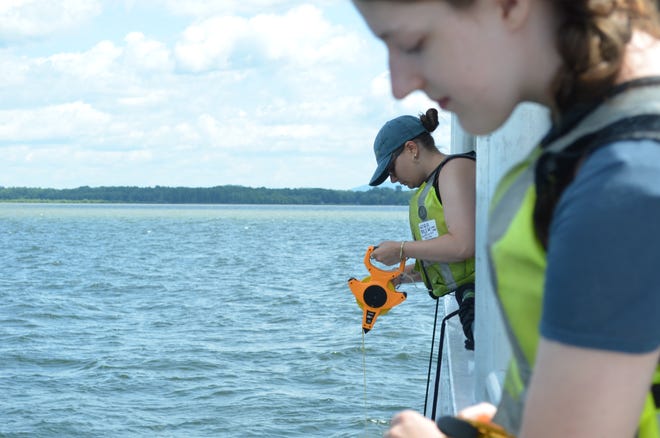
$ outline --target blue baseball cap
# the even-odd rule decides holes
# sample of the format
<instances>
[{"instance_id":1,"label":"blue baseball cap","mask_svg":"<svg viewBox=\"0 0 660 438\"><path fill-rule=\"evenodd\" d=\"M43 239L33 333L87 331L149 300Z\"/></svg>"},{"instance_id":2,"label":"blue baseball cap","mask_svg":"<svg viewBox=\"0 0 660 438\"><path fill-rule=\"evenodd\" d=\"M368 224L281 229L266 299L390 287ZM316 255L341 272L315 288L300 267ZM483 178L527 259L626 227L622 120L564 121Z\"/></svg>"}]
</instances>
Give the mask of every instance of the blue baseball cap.
<instances>
[{"instance_id":1,"label":"blue baseball cap","mask_svg":"<svg viewBox=\"0 0 660 438\"><path fill-rule=\"evenodd\" d=\"M380 129L375 139L373 147L377 163L377 168L373 175L369 184L371 186L377 186L383 183L388 177L388 167L391 161L393 153L402 146L407 141L417 137L427 131L422 124L419 118L408 115L403 115L389 121Z\"/></svg>"}]
</instances>

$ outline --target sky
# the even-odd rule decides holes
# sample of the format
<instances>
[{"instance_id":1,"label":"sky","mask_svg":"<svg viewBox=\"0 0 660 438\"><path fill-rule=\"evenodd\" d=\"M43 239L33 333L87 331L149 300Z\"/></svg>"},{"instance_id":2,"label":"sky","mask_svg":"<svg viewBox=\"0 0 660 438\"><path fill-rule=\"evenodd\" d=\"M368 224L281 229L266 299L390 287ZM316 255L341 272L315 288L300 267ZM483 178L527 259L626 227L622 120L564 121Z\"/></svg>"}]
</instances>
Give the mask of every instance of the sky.
<instances>
[{"instance_id":1,"label":"sky","mask_svg":"<svg viewBox=\"0 0 660 438\"><path fill-rule=\"evenodd\" d=\"M367 184L374 170L373 139L385 121L403 114L416 115L436 105L418 91L400 102L391 96L386 49L370 32L349 0L0 0L0 186L66 188L85 186L166 186L209 187L232 184L251 187L352 189ZM441 125L433 134L441 150L448 150L450 115L441 112Z\"/></svg>"}]
</instances>

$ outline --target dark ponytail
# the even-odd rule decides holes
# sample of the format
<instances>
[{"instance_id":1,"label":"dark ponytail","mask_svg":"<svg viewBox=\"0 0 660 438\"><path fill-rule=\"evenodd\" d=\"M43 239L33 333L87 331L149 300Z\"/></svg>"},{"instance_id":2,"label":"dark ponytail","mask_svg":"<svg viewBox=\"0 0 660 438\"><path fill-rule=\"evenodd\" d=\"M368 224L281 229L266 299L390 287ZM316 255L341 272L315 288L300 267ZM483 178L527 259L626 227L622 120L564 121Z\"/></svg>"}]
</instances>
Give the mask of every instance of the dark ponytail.
<instances>
[{"instance_id":1,"label":"dark ponytail","mask_svg":"<svg viewBox=\"0 0 660 438\"><path fill-rule=\"evenodd\" d=\"M414 139L413 140L418 144L426 149L433 150L437 150L434 140L430 133L434 131L439 125L438 110L434 108L429 108L425 114L420 114L419 118L423 126L427 131Z\"/></svg>"}]
</instances>

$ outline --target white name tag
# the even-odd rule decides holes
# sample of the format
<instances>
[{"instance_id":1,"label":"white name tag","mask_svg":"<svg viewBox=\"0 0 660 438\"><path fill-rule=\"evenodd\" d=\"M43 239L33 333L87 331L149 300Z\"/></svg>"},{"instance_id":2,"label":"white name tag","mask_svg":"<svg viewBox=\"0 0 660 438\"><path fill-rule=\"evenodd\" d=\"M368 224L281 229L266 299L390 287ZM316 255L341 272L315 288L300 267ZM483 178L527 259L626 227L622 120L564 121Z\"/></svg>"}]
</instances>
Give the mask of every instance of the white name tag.
<instances>
[{"instance_id":1,"label":"white name tag","mask_svg":"<svg viewBox=\"0 0 660 438\"><path fill-rule=\"evenodd\" d=\"M420 223L419 228L422 240L429 240L435 238L439 236L435 220L429 220Z\"/></svg>"}]
</instances>

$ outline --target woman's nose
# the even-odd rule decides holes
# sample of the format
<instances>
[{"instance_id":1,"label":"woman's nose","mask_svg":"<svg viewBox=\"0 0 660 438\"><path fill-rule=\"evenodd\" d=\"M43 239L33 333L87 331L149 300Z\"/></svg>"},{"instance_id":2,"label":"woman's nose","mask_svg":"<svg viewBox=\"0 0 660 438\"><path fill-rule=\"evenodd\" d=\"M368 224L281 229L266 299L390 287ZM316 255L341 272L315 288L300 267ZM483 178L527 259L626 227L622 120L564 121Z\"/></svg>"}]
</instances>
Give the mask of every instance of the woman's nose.
<instances>
[{"instance_id":1,"label":"woman's nose","mask_svg":"<svg viewBox=\"0 0 660 438\"><path fill-rule=\"evenodd\" d=\"M411 93L417 90L422 90L423 82L419 73L415 71L415 67L411 62L407 61L393 50L389 50L389 59L390 77L393 96L398 99L402 99Z\"/></svg>"}]
</instances>

